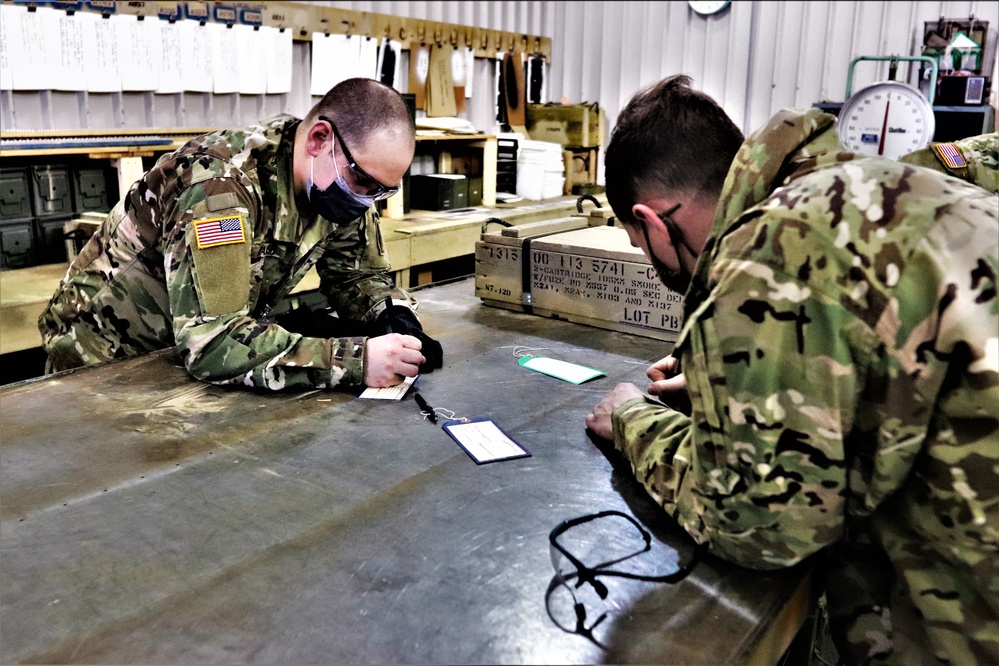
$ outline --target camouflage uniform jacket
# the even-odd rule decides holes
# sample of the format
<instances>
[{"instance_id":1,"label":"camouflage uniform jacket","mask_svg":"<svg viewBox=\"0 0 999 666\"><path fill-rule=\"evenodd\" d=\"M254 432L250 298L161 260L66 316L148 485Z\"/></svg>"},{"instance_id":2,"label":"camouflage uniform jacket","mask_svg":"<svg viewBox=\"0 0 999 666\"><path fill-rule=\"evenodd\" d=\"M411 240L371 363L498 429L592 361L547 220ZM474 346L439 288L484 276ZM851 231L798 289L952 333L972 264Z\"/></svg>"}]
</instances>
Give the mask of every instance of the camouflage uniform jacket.
<instances>
[{"instance_id":1,"label":"camouflage uniform jacket","mask_svg":"<svg viewBox=\"0 0 999 666\"><path fill-rule=\"evenodd\" d=\"M627 401L612 413L615 441L650 494L693 536L723 558L754 569L786 568L821 550L833 569L825 583L833 618L843 620L846 640L860 645L847 661L887 659L898 663L907 636L920 664L943 654L954 663L999 663L999 421L999 300L996 293L999 233L996 196L956 178L890 161L843 152L832 117L815 109L803 113L784 111L744 142L729 172L710 235L685 298L685 319L674 353L681 361L692 405L690 417L645 398ZM893 619L890 633L880 625Z\"/></svg>"},{"instance_id":2,"label":"camouflage uniform jacket","mask_svg":"<svg viewBox=\"0 0 999 666\"><path fill-rule=\"evenodd\" d=\"M349 224L334 224L319 216L300 214L293 190L293 141L300 120L281 114L264 123L237 130L222 130L198 137L160 159L125 195L74 261L38 322L52 370L61 370L176 346L192 376L207 382L273 389L359 385L363 378L365 337L326 339L304 337L268 322L265 315L315 266L320 277L321 289L341 318L372 321L384 307L385 299L416 309L407 293L393 286L374 209ZM199 242L195 223L202 220L239 218L244 241L212 245Z\"/></svg>"},{"instance_id":3,"label":"camouflage uniform jacket","mask_svg":"<svg viewBox=\"0 0 999 666\"><path fill-rule=\"evenodd\" d=\"M901 157L899 161L935 169L964 179L994 193L999 193L999 133L994 132L947 143L934 143L928 147ZM948 153L947 148L953 149Z\"/></svg>"}]
</instances>

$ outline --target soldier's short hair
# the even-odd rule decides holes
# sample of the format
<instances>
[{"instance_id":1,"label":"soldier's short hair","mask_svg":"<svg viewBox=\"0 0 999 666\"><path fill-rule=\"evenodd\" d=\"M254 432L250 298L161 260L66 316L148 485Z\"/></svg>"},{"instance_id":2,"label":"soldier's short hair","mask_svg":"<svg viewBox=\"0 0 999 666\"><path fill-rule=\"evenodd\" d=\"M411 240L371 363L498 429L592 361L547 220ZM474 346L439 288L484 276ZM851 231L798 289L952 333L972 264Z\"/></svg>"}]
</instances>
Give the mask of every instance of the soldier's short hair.
<instances>
[{"instance_id":1,"label":"soldier's short hair","mask_svg":"<svg viewBox=\"0 0 999 666\"><path fill-rule=\"evenodd\" d=\"M625 223L634 222L631 211L633 205L650 196L670 193L699 197L720 195L729 168L744 138L743 134L719 105L709 95L691 88L691 78L686 75L673 75L635 94L621 112L613 129L605 156L605 182L608 201L618 218Z\"/></svg>"},{"instance_id":2,"label":"soldier's short hair","mask_svg":"<svg viewBox=\"0 0 999 666\"><path fill-rule=\"evenodd\" d=\"M369 78L349 78L335 85L309 112L303 121L309 125L321 115L329 117L335 122L338 132L345 142L351 145L363 145L372 133L385 129L396 129L408 134L415 141L415 123L404 98L391 87Z\"/></svg>"}]
</instances>

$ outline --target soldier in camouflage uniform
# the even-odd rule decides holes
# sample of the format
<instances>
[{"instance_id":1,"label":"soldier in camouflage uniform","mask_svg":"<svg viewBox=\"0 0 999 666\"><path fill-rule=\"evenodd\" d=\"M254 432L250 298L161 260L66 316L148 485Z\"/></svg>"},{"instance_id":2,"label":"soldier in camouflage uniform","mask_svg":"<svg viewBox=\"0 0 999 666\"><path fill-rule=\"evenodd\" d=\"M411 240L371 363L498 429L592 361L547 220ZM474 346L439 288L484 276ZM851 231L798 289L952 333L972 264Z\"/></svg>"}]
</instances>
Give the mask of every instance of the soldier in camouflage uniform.
<instances>
[{"instance_id":1,"label":"soldier in camouflage uniform","mask_svg":"<svg viewBox=\"0 0 999 666\"><path fill-rule=\"evenodd\" d=\"M746 140L717 103L689 87L690 78L678 75L638 94L621 113L606 152L607 197L634 245L643 249L668 285L684 294L685 320L672 355L649 368L651 399L630 383L609 392L585 419L592 433L614 442L646 489L690 534L724 559L755 569L786 568L815 554L838 648L846 663L999 663L999 307L995 279L999 267L997 197L960 179L892 161L847 153L838 140L835 117L816 110L780 112ZM671 392L682 388L688 411Z\"/></svg>"},{"instance_id":2,"label":"soldier in camouflage uniform","mask_svg":"<svg viewBox=\"0 0 999 666\"><path fill-rule=\"evenodd\" d=\"M994 193L999 193L999 133L993 132L951 142L934 143L927 147L904 156L898 160L904 163L923 166L964 179Z\"/></svg>"},{"instance_id":3,"label":"soldier in camouflage uniform","mask_svg":"<svg viewBox=\"0 0 999 666\"><path fill-rule=\"evenodd\" d=\"M411 295L393 285L373 203L397 190L415 152L415 127L404 101L393 89L369 79L350 79L331 89L302 121L287 114L243 129L217 131L196 138L160 159L125 195L74 261L39 321L50 372L176 347L192 376L207 382L270 389L393 385L405 377L441 366L441 346L423 333ZM367 322L374 337L316 338L293 333L269 320L267 315L315 265L323 293L340 318Z\"/></svg>"}]
</instances>

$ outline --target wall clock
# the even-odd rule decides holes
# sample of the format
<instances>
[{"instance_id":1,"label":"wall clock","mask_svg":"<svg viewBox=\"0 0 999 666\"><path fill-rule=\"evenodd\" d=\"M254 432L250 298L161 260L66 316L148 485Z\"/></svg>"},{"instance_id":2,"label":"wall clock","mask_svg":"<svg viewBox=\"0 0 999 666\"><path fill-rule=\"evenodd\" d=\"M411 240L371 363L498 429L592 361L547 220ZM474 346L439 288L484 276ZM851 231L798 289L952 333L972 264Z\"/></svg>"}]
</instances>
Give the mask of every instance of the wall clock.
<instances>
[{"instance_id":1,"label":"wall clock","mask_svg":"<svg viewBox=\"0 0 999 666\"><path fill-rule=\"evenodd\" d=\"M696 13L705 16L715 14L720 12L730 5L731 0L688 0L689 7Z\"/></svg>"}]
</instances>

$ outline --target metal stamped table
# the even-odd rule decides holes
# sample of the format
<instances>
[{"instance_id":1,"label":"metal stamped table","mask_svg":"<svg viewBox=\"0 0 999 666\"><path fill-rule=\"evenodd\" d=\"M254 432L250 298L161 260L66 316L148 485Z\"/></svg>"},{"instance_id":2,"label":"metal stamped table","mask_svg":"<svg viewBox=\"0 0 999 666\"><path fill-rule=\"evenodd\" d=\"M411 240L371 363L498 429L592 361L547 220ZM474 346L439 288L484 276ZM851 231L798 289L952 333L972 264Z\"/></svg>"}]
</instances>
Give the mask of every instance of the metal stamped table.
<instances>
[{"instance_id":1,"label":"metal stamped table","mask_svg":"<svg viewBox=\"0 0 999 666\"><path fill-rule=\"evenodd\" d=\"M668 351L659 341L488 307L475 298L470 278L417 291L426 330L444 344L445 366L417 381L429 403L467 417L489 417L531 452L531 457L478 465L439 427L424 420L411 395L398 402L358 399L354 392L265 393L218 387L191 379L172 352L159 353L0 388L0 573L0 662L80 663L775 663L807 616L810 596L807 568L757 573L708 557L675 586L643 582L617 588L619 613L609 620L607 650L556 627L545 611L545 593L553 574L547 534L560 520L612 508L637 516L661 543L689 555L689 542L649 498L619 457L590 441L582 417L619 380L645 384L644 368ZM518 367L514 346L603 370L607 376L577 386Z\"/></svg>"}]
</instances>

